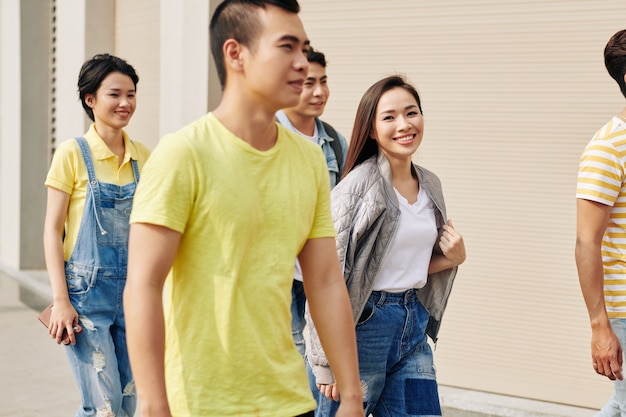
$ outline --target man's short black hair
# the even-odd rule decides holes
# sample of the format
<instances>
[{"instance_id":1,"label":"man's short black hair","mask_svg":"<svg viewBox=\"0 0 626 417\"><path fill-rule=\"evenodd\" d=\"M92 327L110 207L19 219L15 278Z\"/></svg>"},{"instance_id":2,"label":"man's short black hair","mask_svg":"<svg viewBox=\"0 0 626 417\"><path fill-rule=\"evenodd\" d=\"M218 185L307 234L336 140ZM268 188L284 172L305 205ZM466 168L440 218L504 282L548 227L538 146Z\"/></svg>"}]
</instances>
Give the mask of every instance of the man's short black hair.
<instances>
[{"instance_id":1,"label":"man's short black hair","mask_svg":"<svg viewBox=\"0 0 626 417\"><path fill-rule=\"evenodd\" d=\"M274 6L295 14L299 13L300 7L297 0L225 0L217 6L210 21L210 45L221 85L223 90L226 80L226 71L223 52L223 46L227 39L234 39L241 44L251 48L262 29L259 18L258 9L264 9L269 5Z\"/></svg>"},{"instance_id":2,"label":"man's short black hair","mask_svg":"<svg viewBox=\"0 0 626 417\"><path fill-rule=\"evenodd\" d=\"M327 63L325 57L325 55L321 52L311 47L309 47L307 54L307 61L310 63L316 63L320 65L324 68L326 68Z\"/></svg>"},{"instance_id":3,"label":"man's short black hair","mask_svg":"<svg viewBox=\"0 0 626 417\"><path fill-rule=\"evenodd\" d=\"M623 76L626 74L626 30L621 30L612 36L606 46L604 51L605 65L611 77L617 82L624 97L626 97L626 83Z\"/></svg>"}]
</instances>

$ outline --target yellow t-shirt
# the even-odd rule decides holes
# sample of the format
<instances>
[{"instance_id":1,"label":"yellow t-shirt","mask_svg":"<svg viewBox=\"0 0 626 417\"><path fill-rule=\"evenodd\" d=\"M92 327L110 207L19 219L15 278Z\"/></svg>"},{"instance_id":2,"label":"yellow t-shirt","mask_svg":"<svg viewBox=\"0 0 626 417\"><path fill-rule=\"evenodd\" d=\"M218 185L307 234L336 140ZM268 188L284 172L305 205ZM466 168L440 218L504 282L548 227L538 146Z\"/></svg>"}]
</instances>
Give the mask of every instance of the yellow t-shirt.
<instances>
[{"instance_id":1,"label":"yellow t-shirt","mask_svg":"<svg viewBox=\"0 0 626 417\"><path fill-rule=\"evenodd\" d=\"M135 198L131 222L161 225L183 234L165 290L166 340L166 384L171 410L175 417L218 416L294 416L310 411L315 407L308 385L303 361L296 349L291 334L291 289L295 258L308 239L335 236L330 210L328 175L324 157L318 146L279 126L277 143L271 150L260 151L233 135L211 113L174 134L165 136L156 148L144 170Z\"/></svg>"},{"instance_id":2,"label":"yellow t-shirt","mask_svg":"<svg viewBox=\"0 0 626 417\"><path fill-rule=\"evenodd\" d=\"M80 148L76 140L72 139L60 143L55 152L45 183L46 187L53 187L70 195L69 207L65 225L64 258L67 262L72 252L78 235L83 213L88 179L88 174ZM95 129L95 125L93 124L84 136L90 147L96 175L99 181L119 185L125 185L135 181L131 159L137 160L140 171L150 154L149 149L141 143L130 140L127 134L123 132L125 147L124 161L119 167L118 158L108 147Z\"/></svg>"}]
</instances>

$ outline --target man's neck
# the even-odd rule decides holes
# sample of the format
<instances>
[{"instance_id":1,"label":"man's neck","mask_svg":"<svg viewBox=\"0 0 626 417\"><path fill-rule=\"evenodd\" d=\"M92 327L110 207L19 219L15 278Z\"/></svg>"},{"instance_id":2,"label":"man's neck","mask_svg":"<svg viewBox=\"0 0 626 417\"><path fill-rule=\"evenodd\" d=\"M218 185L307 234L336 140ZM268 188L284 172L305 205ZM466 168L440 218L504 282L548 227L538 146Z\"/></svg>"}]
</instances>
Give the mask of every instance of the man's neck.
<instances>
[{"instance_id":1,"label":"man's neck","mask_svg":"<svg viewBox=\"0 0 626 417\"><path fill-rule=\"evenodd\" d=\"M236 136L249 144L256 149L263 151L271 149L275 145L277 138L277 129L275 119L275 111L264 109L242 100L231 100L223 98L217 108L212 111L213 115L231 132Z\"/></svg>"},{"instance_id":2,"label":"man's neck","mask_svg":"<svg viewBox=\"0 0 626 417\"><path fill-rule=\"evenodd\" d=\"M622 121L626 122L626 108L625 108L617 115Z\"/></svg>"},{"instance_id":3,"label":"man's neck","mask_svg":"<svg viewBox=\"0 0 626 417\"><path fill-rule=\"evenodd\" d=\"M298 131L306 135L311 136L315 135L315 117L305 116L301 114L295 112L290 109L286 109L285 113L292 124Z\"/></svg>"}]
</instances>

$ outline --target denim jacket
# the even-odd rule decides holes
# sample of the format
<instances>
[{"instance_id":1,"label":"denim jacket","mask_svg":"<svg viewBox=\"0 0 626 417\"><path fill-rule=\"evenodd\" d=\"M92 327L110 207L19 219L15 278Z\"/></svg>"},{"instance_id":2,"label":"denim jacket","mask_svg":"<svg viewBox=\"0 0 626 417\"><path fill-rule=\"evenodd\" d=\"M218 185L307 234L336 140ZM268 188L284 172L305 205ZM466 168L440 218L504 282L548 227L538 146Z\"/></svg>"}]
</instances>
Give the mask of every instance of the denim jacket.
<instances>
[{"instance_id":1,"label":"denim jacket","mask_svg":"<svg viewBox=\"0 0 626 417\"><path fill-rule=\"evenodd\" d=\"M348 147L346 139L337 131L342 151L342 161L337 161L335 153L330 142L335 140L327 134L319 118L315 118L318 134L319 134L318 143L320 145L325 156L330 178L330 184L331 190L338 183L344 166ZM283 110L279 110L276 114L276 118L280 124L297 133L297 129L293 125Z\"/></svg>"},{"instance_id":2,"label":"denim jacket","mask_svg":"<svg viewBox=\"0 0 626 417\"><path fill-rule=\"evenodd\" d=\"M350 299L354 322L357 322L370 295L382 261L399 225L400 210L398 200L392 186L390 165L384 154L380 153L361 163L343 179L331 192L331 206L334 223L337 233L336 241L339 260L342 267ZM427 284L417 292L419 300L429 313L429 320L426 330L427 335L436 342L441 321L458 267L449 269L428 275ZM318 383L329 384L334 380L310 315L307 308L305 316L309 333L307 340L307 358ZM447 221L445 205L440 180L434 173L413 163L413 168L417 174L420 186L424 189L433 202L435 209L436 226L441 237L442 227ZM434 253L442 254L439 246L435 244Z\"/></svg>"}]
</instances>

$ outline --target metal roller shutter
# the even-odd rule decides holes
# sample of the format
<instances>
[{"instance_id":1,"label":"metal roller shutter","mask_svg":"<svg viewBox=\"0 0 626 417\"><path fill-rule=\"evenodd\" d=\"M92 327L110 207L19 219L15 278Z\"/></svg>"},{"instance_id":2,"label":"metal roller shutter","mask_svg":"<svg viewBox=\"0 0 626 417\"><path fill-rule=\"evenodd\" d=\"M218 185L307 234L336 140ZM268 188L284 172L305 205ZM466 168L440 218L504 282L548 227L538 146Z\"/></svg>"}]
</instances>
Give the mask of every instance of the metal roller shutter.
<instances>
[{"instance_id":1,"label":"metal roller shutter","mask_svg":"<svg viewBox=\"0 0 626 417\"><path fill-rule=\"evenodd\" d=\"M409 0L301 0L301 15L313 46L327 54L331 96L324 118L349 138L357 103L367 87L385 75L404 72L422 93L426 135L415 160L441 176L451 219L464 236L469 258L460 270L443 324L435 356L440 384L588 407L601 407L613 391L610 382L595 375L590 366L588 319L579 287L573 255L575 235L575 191L578 157L595 131L624 106L624 99L603 66L603 47L612 34L625 27L626 1L558 1L448 0L433 2Z\"/></svg>"}]
</instances>

